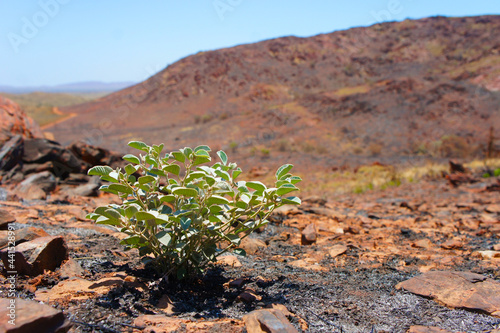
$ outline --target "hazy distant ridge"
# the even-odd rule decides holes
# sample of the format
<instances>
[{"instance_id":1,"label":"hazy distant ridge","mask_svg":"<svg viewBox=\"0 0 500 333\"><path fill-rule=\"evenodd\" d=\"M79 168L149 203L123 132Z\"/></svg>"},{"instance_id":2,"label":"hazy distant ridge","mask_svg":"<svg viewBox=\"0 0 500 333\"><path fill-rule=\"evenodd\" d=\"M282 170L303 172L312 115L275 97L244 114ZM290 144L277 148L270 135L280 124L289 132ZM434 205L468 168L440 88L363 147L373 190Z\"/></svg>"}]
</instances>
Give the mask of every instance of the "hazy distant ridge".
<instances>
[{"instance_id":1,"label":"hazy distant ridge","mask_svg":"<svg viewBox=\"0 0 500 333\"><path fill-rule=\"evenodd\" d=\"M135 82L112 82L90 81L85 82L80 82L49 86L41 86L21 87L2 85L0 85L0 92L13 93L47 92L58 93L72 93L103 92L114 92L136 84Z\"/></svg>"}]
</instances>

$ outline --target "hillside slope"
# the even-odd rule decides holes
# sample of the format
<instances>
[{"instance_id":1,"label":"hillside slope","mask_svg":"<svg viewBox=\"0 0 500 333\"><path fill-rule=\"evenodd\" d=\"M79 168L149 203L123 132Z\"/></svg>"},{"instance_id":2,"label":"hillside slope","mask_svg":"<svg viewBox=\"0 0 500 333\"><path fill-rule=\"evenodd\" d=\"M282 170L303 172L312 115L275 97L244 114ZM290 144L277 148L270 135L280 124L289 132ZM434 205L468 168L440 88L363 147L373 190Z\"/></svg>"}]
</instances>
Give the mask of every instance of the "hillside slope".
<instances>
[{"instance_id":1,"label":"hillside slope","mask_svg":"<svg viewBox=\"0 0 500 333\"><path fill-rule=\"evenodd\" d=\"M437 17L380 24L306 38L286 37L209 52L201 52L178 61L142 83L89 103L65 109L78 115L49 129L58 140L65 142L81 139L116 150L123 150L128 140L137 139L152 143L164 142L168 149L207 143L214 148L226 149L248 164L254 159L273 165L287 159L306 168L309 163L321 163L328 167L373 156L382 161L417 154L427 154L444 157L479 153L486 144L491 126L497 133L500 126L500 15L462 18Z\"/></svg>"}]
</instances>

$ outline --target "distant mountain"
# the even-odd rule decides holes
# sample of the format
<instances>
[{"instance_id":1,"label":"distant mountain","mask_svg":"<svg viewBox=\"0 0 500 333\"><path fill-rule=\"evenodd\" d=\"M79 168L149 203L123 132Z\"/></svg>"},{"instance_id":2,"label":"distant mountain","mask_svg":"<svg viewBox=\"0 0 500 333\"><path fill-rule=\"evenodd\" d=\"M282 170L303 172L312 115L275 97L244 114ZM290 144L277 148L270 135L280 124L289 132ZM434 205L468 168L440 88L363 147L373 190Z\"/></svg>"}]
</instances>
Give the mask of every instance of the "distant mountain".
<instances>
[{"instance_id":1,"label":"distant mountain","mask_svg":"<svg viewBox=\"0 0 500 333\"><path fill-rule=\"evenodd\" d=\"M251 165L257 158L260 163L274 164L287 160L306 168L312 165L328 168L354 160L390 161L417 155L448 157L480 156L487 143L491 126L498 139L500 127L500 15L457 18L438 17L379 24L305 38L287 37L192 55L173 64L144 82L88 103L63 109L77 115L49 129L60 140L66 142L82 139L116 150L122 150L129 139L139 139L149 143L165 143L168 148L208 144L214 147L231 150L231 154Z\"/></svg>"},{"instance_id":2,"label":"distant mountain","mask_svg":"<svg viewBox=\"0 0 500 333\"><path fill-rule=\"evenodd\" d=\"M81 82L64 84L52 86L42 86L20 87L0 85L0 92L11 93L25 93L38 92L61 93L82 93L105 92L114 92L136 84L135 82L111 82L109 83L97 81L90 81L86 82Z\"/></svg>"}]
</instances>

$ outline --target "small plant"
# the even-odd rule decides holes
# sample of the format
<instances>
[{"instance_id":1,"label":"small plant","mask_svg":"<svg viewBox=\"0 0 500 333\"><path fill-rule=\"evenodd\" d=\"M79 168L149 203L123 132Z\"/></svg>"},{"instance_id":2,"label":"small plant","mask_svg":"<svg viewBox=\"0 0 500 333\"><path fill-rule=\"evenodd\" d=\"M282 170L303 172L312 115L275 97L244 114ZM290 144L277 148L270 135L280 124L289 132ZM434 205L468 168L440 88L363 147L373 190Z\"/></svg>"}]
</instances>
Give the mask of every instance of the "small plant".
<instances>
[{"instance_id":1,"label":"small plant","mask_svg":"<svg viewBox=\"0 0 500 333\"><path fill-rule=\"evenodd\" d=\"M123 201L121 205L112 204L98 208L86 217L95 220L99 224L108 224L118 228L129 236L120 242L128 248L137 248L144 261L154 263L161 274L180 278L201 272L220 255L230 250L241 255L245 255L244 249L238 248L242 239L247 237L250 233L268 223L267 219L274 209L285 204L300 205L300 199L296 197L282 197L299 189L294 185L302 179L289 173L293 166L287 163L277 170L275 187L269 188L257 181L235 181L242 171L235 163L229 163L227 156L222 150L217 152L220 162L207 166L211 160L209 146L199 146L193 149L187 147L161 156L164 144L149 146L142 142L134 141L128 145L145 153L138 156L127 154L122 158L130 163L122 171L119 167L115 170L108 166L97 166L90 169L88 174L99 176L110 184L101 186L100 190L118 195Z\"/></svg>"}]
</instances>

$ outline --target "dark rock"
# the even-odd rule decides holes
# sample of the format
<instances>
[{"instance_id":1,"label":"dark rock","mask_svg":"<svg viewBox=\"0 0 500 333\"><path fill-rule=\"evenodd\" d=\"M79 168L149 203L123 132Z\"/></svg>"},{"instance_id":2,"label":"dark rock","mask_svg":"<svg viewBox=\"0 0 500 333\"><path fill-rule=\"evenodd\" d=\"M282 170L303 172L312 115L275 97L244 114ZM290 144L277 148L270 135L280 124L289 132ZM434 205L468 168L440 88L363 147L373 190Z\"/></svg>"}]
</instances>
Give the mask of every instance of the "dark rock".
<instances>
[{"instance_id":1,"label":"dark rock","mask_svg":"<svg viewBox=\"0 0 500 333\"><path fill-rule=\"evenodd\" d=\"M67 148L83 161L87 163L91 166L102 165L108 165L112 166L119 162L121 163L123 161L121 155L115 154L106 149L90 145L84 142L81 141L74 143Z\"/></svg>"},{"instance_id":2,"label":"dark rock","mask_svg":"<svg viewBox=\"0 0 500 333\"><path fill-rule=\"evenodd\" d=\"M5 171L10 170L21 163L22 163L22 157L24 145L23 139L21 135L14 136L4 144L0 150L0 170Z\"/></svg>"},{"instance_id":3,"label":"dark rock","mask_svg":"<svg viewBox=\"0 0 500 333\"><path fill-rule=\"evenodd\" d=\"M54 166L55 167L53 162L49 161L42 164L36 164L38 163L30 164L24 164L22 169L22 173L25 175L36 173L40 173L41 172L54 170Z\"/></svg>"},{"instance_id":4,"label":"dark rock","mask_svg":"<svg viewBox=\"0 0 500 333\"><path fill-rule=\"evenodd\" d=\"M465 167L462 164L456 163L450 160L449 163L450 169L450 173L465 173L466 171Z\"/></svg>"},{"instance_id":5,"label":"dark rock","mask_svg":"<svg viewBox=\"0 0 500 333\"><path fill-rule=\"evenodd\" d=\"M94 197L98 196L99 192L100 184L90 183L86 184L75 187L65 187L61 190L61 194L71 197L76 196L90 196Z\"/></svg>"},{"instance_id":6,"label":"dark rock","mask_svg":"<svg viewBox=\"0 0 500 333\"><path fill-rule=\"evenodd\" d=\"M15 217L10 214L11 213L6 210L2 209L0 209L0 230L7 230L8 228L8 224L16 221Z\"/></svg>"},{"instance_id":7,"label":"dark rock","mask_svg":"<svg viewBox=\"0 0 500 333\"><path fill-rule=\"evenodd\" d=\"M20 194L28 194L34 185L42 189L45 193L49 193L55 189L57 185L57 181L53 174L49 171L45 171L40 173L34 174L28 177L17 186L16 192Z\"/></svg>"},{"instance_id":8,"label":"dark rock","mask_svg":"<svg viewBox=\"0 0 500 333\"><path fill-rule=\"evenodd\" d=\"M303 200L304 203L320 206L325 206L327 202L328 201L324 199L319 197L320 196L311 196L304 199Z\"/></svg>"},{"instance_id":9,"label":"dark rock","mask_svg":"<svg viewBox=\"0 0 500 333\"><path fill-rule=\"evenodd\" d=\"M455 308L461 308L484 312L500 318L500 283L481 275L467 272L443 271L432 271L395 285L397 289L403 289L415 294L431 298L447 306Z\"/></svg>"},{"instance_id":10,"label":"dark rock","mask_svg":"<svg viewBox=\"0 0 500 333\"><path fill-rule=\"evenodd\" d=\"M48 162L54 163L53 174L60 178L65 178L69 173L74 172L81 173L85 168L80 160L69 150L64 148L57 142L45 139L28 139L30 140L25 140L23 161L27 163L33 163L42 164Z\"/></svg>"},{"instance_id":11,"label":"dark rock","mask_svg":"<svg viewBox=\"0 0 500 333\"><path fill-rule=\"evenodd\" d=\"M44 270L49 270L54 271L64 260L68 259L68 248L64 240L61 236L55 237L51 236L35 238L34 240L20 244L15 247L14 258L14 264L9 263L9 253L7 248L0 251L0 255L5 267L9 271L17 271L18 274L23 275L35 276L44 272Z\"/></svg>"},{"instance_id":12,"label":"dark rock","mask_svg":"<svg viewBox=\"0 0 500 333\"><path fill-rule=\"evenodd\" d=\"M11 333L66 333L71 327L71 323L66 320L62 311L57 310L47 305L32 301L15 298L11 299L5 298L0 298L0 332ZM15 320L10 323L9 320Z\"/></svg>"},{"instance_id":13,"label":"dark rock","mask_svg":"<svg viewBox=\"0 0 500 333\"><path fill-rule=\"evenodd\" d=\"M256 291L251 288L246 288L241 294L237 296L236 301L239 302L243 302L248 304L252 303L256 301L260 301L262 298L262 297L258 295Z\"/></svg>"},{"instance_id":14,"label":"dark rock","mask_svg":"<svg viewBox=\"0 0 500 333\"><path fill-rule=\"evenodd\" d=\"M281 311L274 309L265 309L253 311L243 317L246 327L248 333L260 333L264 332L273 333L298 333L298 330L290 323L286 317Z\"/></svg>"},{"instance_id":15,"label":"dark rock","mask_svg":"<svg viewBox=\"0 0 500 333\"><path fill-rule=\"evenodd\" d=\"M310 245L316 242L317 238L317 237L316 227L314 223L310 224L302 231L301 236L301 244L304 245Z\"/></svg>"}]
</instances>

